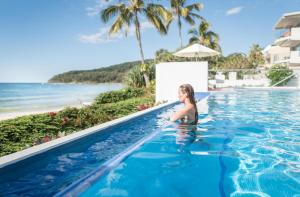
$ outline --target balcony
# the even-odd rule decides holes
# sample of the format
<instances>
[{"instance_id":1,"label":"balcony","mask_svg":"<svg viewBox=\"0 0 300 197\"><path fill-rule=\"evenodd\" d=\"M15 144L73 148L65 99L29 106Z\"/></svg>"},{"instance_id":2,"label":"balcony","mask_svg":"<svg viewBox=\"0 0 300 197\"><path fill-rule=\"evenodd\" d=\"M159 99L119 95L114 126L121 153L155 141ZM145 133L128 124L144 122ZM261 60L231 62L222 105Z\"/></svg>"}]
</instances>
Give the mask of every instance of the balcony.
<instances>
[{"instance_id":1,"label":"balcony","mask_svg":"<svg viewBox=\"0 0 300 197\"><path fill-rule=\"evenodd\" d=\"M275 44L282 47L294 47L300 44L300 27L295 27L297 28L291 28L291 31L287 32L284 33L280 38L275 41Z\"/></svg>"},{"instance_id":2,"label":"balcony","mask_svg":"<svg viewBox=\"0 0 300 197\"><path fill-rule=\"evenodd\" d=\"M291 51L290 60L290 65L293 66L298 66L296 65L300 66L300 51Z\"/></svg>"}]
</instances>

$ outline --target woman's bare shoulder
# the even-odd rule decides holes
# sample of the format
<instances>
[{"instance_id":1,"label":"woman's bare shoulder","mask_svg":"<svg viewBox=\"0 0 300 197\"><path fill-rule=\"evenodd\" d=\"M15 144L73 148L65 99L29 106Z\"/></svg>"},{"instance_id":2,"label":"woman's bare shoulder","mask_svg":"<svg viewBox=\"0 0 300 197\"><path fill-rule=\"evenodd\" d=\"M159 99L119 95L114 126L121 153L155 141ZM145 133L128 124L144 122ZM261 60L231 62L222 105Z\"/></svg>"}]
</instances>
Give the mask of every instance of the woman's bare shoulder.
<instances>
[{"instance_id":1,"label":"woman's bare shoulder","mask_svg":"<svg viewBox=\"0 0 300 197\"><path fill-rule=\"evenodd\" d=\"M186 104L185 109L189 111L191 110L194 110L194 106L191 104L187 105Z\"/></svg>"}]
</instances>

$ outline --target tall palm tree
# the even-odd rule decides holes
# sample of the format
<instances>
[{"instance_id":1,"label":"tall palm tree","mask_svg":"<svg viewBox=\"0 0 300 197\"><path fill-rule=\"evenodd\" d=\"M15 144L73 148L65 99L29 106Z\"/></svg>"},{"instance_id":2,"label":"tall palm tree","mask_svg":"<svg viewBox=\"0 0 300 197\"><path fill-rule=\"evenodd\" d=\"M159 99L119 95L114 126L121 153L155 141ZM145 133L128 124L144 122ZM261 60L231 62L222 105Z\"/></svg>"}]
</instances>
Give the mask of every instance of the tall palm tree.
<instances>
[{"instance_id":1,"label":"tall palm tree","mask_svg":"<svg viewBox=\"0 0 300 197\"><path fill-rule=\"evenodd\" d=\"M214 32L209 30L210 24L204 20L203 19L198 28L199 29L194 28L190 29L189 32L192 36L189 41L190 44L195 43L199 43L203 45L213 49L221 52L221 48L219 44L219 35Z\"/></svg>"},{"instance_id":2,"label":"tall palm tree","mask_svg":"<svg viewBox=\"0 0 300 197\"><path fill-rule=\"evenodd\" d=\"M161 5L152 3L147 4L142 0L123 0L116 4L108 6L107 8L101 11L101 18L104 23L107 23L110 19L116 18L110 28L109 33L110 34L116 33L120 31L124 28L127 33L130 26L134 25L135 29L135 33L139 48L140 52L142 65L141 64L141 69L144 70L146 65L144 59L144 54L142 46L141 36L141 32L140 17L141 15L146 17L148 21L150 21L158 31L161 34L167 34L167 29L165 25L165 22L170 15L172 14ZM149 87L150 83L148 74L145 72L143 72L144 79L147 87Z\"/></svg>"},{"instance_id":3,"label":"tall palm tree","mask_svg":"<svg viewBox=\"0 0 300 197\"><path fill-rule=\"evenodd\" d=\"M199 11L203 8L203 4L199 3L189 4L191 5L185 5L187 4L187 0L170 0L171 7L171 11L173 16L170 20L169 18L169 24L175 17L177 18L177 22L179 33L180 45L182 49L183 44L182 43L182 35L181 31L182 27L182 19L183 19L188 23L191 25L194 25L195 23L195 18L199 18L202 19L202 17L196 13L192 11L195 11L193 10Z\"/></svg>"}]
</instances>

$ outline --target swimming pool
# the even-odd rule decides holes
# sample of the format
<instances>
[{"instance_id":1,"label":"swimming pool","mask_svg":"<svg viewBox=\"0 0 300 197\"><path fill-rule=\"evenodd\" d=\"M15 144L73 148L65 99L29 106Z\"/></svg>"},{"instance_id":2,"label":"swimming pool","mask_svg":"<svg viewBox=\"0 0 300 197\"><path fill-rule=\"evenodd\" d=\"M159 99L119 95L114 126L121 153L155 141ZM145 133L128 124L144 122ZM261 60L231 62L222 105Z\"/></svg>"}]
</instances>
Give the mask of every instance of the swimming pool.
<instances>
[{"instance_id":1,"label":"swimming pool","mask_svg":"<svg viewBox=\"0 0 300 197\"><path fill-rule=\"evenodd\" d=\"M199 196L295 196L300 195L300 92L294 91L271 91L265 90L259 91L239 90L231 92L212 93L207 101L208 108L201 111L200 119L202 123L198 127L196 131L192 131L192 129L180 128L175 124L165 125L157 135L135 151L116 167L97 180L90 186L83 190L80 196ZM82 180L81 184L74 185L75 192L76 187L82 186L86 183Z\"/></svg>"},{"instance_id":2,"label":"swimming pool","mask_svg":"<svg viewBox=\"0 0 300 197\"><path fill-rule=\"evenodd\" d=\"M294 196L300 193L300 92L287 90L274 91L268 90L236 90L238 91L212 93L205 103L201 103L199 118L201 122L196 129L180 127L165 120L168 114L180 106L167 107L98 133L20 162L0 169L0 196L15 195L22 194L28 196L46 196L53 195L60 191L59 195L69 194L79 195L76 191L81 191L80 196ZM92 185L85 181L94 175L90 173L104 164L115 155L122 152L127 148L133 145L139 140L150 135L154 135L113 168L94 180Z\"/></svg>"}]
</instances>

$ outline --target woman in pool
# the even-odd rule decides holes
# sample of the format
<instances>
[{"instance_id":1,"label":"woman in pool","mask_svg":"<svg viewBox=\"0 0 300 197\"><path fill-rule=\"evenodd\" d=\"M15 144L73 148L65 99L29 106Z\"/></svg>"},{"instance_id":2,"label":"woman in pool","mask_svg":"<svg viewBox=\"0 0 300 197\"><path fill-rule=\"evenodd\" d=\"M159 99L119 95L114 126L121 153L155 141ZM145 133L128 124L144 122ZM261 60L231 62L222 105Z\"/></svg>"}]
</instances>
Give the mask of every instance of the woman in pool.
<instances>
[{"instance_id":1,"label":"woman in pool","mask_svg":"<svg viewBox=\"0 0 300 197\"><path fill-rule=\"evenodd\" d=\"M181 120L183 124L187 124L196 125L198 121L198 114L194 93L193 87L189 84L184 84L179 87L178 96L180 102L184 103L184 108L178 111L170 117L170 120L173 121Z\"/></svg>"}]
</instances>

